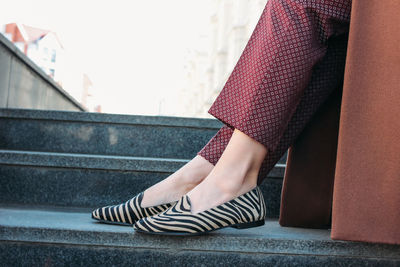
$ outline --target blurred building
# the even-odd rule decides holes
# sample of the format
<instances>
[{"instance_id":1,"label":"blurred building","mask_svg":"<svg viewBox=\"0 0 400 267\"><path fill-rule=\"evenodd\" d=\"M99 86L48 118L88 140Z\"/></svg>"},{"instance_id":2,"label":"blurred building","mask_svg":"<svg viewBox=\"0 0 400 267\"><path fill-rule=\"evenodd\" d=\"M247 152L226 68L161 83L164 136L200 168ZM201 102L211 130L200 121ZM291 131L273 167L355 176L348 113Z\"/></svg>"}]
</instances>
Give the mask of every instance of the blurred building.
<instances>
[{"instance_id":1,"label":"blurred building","mask_svg":"<svg viewBox=\"0 0 400 267\"><path fill-rule=\"evenodd\" d=\"M86 73L81 70L78 62L73 62L64 48L56 33L51 31L34 27L19 23L10 23L5 25L2 33L8 39L44 71L48 75L65 90L90 111L100 112L101 108L96 101L92 82Z\"/></svg>"},{"instance_id":2,"label":"blurred building","mask_svg":"<svg viewBox=\"0 0 400 267\"><path fill-rule=\"evenodd\" d=\"M191 49L187 52L184 69L184 73L185 85L180 95L181 99L180 103L184 104L185 115L195 117L211 117L207 111L223 87L243 51L250 37L268 0L213 0L210 10L208 27L200 35L196 46Z\"/></svg>"},{"instance_id":3,"label":"blurred building","mask_svg":"<svg viewBox=\"0 0 400 267\"><path fill-rule=\"evenodd\" d=\"M48 30L41 29L18 23L10 23L5 25L4 35L17 46L20 50L37 64L42 70L56 81L60 80L58 77L59 70L62 63L63 51L63 46L55 33Z\"/></svg>"}]
</instances>

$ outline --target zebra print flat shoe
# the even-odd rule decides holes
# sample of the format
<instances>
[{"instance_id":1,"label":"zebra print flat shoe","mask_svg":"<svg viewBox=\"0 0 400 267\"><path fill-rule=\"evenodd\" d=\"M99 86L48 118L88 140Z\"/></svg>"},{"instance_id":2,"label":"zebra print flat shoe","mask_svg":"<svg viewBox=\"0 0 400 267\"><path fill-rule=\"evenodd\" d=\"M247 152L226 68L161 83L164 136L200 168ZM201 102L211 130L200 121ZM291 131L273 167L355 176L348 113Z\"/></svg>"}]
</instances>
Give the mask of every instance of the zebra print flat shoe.
<instances>
[{"instance_id":1,"label":"zebra print flat shoe","mask_svg":"<svg viewBox=\"0 0 400 267\"><path fill-rule=\"evenodd\" d=\"M95 209L92 213L92 218L99 221L104 223L122 225L131 226L137 221L141 219L146 217L155 215L166 210L174 204L177 203L176 202L155 206L143 208L140 205L142 201L144 192L142 192L137 195L131 199L122 204L109 206L104 207Z\"/></svg>"},{"instance_id":2,"label":"zebra print flat shoe","mask_svg":"<svg viewBox=\"0 0 400 267\"><path fill-rule=\"evenodd\" d=\"M185 195L174 205L163 212L156 215L140 219L133 226L137 232L153 234L170 235L197 235L206 233L226 227L233 227L241 229L259 226L265 224L266 208L262 193L258 186L254 189L230 201L215 207L196 214L191 214L191 205L189 197Z\"/></svg>"}]
</instances>

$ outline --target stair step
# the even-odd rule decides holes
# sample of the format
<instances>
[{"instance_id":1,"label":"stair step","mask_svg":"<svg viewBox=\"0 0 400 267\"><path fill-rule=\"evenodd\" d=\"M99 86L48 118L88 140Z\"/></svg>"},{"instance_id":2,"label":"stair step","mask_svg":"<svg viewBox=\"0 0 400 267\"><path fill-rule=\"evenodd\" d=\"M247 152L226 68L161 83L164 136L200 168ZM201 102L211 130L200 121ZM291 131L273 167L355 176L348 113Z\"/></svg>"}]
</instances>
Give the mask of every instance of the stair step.
<instances>
[{"instance_id":1,"label":"stair step","mask_svg":"<svg viewBox=\"0 0 400 267\"><path fill-rule=\"evenodd\" d=\"M188 160L178 159L171 159L119 156L78 154L4 150L0 150L0 203L7 204L23 204L43 206L63 206L92 208L124 202L143 190L165 178L185 164ZM261 186L267 205L267 211L268 217L279 217L280 197L285 166L278 163Z\"/></svg>"},{"instance_id":2,"label":"stair step","mask_svg":"<svg viewBox=\"0 0 400 267\"><path fill-rule=\"evenodd\" d=\"M218 130L221 125L217 120L168 117L122 115L76 112L32 110L4 110L0 111L0 148L17 150L46 151L72 153L95 154L169 158L193 158L196 154Z\"/></svg>"},{"instance_id":3,"label":"stair step","mask_svg":"<svg viewBox=\"0 0 400 267\"><path fill-rule=\"evenodd\" d=\"M400 266L400 246L353 242L337 241L331 240L329 230L323 230L280 227L276 220L267 220L265 226L241 230L230 228L222 229L203 236L191 237L170 237L146 235L134 232L131 227L101 224L91 219L90 214L63 209L53 210L41 210L29 208L10 208L0 207L0 257L4 266L47 265L79 265L98 266L113 265L126 266L139 265L152 266L173 264L174 265L231 266L246 265L263 266L267 265L284 266Z\"/></svg>"},{"instance_id":4,"label":"stair step","mask_svg":"<svg viewBox=\"0 0 400 267\"><path fill-rule=\"evenodd\" d=\"M148 157L192 159L196 154L220 128L223 124L215 119L184 118L180 117L123 115L62 111L54 111L19 109L0 109L0 149L71 153ZM285 163L286 155L284 155L279 163Z\"/></svg>"}]
</instances>

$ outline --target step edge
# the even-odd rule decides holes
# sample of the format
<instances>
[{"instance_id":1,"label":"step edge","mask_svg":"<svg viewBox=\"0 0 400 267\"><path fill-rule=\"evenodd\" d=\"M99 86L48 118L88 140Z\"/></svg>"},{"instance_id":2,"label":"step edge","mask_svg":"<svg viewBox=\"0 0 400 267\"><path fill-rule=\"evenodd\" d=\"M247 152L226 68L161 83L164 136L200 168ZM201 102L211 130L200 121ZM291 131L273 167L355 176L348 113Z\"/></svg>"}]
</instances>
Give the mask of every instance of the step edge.
<instances>
[{"instance_id":1,"label":"step edge","mask_svg":"<svg viewBox=\"0 0 400 267\"><path fill-rule=\"evenodd\" d=\"M267 218L264 225L256 228L239 230L231 228L226 228L206 235L186 237L178 236L161 236L136 233L132 227L111 225L100 223L90 217L90 213L57 211L22 209L16 208L12 209L0 208L0 232L0 239L17 240L15 234L20 234L24 239L34 241L35 235L26 235L26 231L35 232L42 235L43 240L48 240L51 236L43 237L43 230L52 231L57 235L59 241L81 244L83 240L90 240L89 244L102 243L106 242L109 245L124 245L139 247L151 243L151 246L173 248L189 247L194 248L202 248L206 250L215 250L216 246L223 245L224 249L233 247L237 250L244 248L250 251L268 252L271 248L276 249L278 243L280 249L295 251L329 252L331 256L333 251L339 255L385 257L400 259L400 246L396 245L350 241L334 240L330 238L330 230L322 229L312 229L293 227L281 227L278 219ZM7 228L13 230L14 234L7 232ZM99 236L98 232L111 237ZM75 235L82 233L87 236ZM213 245L206 244L207 240ZM91 239L83 239L89 237Z\"/></svg>"},{"instance_id":2,"label":"step edge","mask_svg":"<svg viewBox=\"0 0 400 267\"><path fill-rule=\"evenodd\" d=\"M8 150L0 149L0 165L32 166L56 168L85 169L128 171L174 172L185 164L190 161L186 159L173 159L165 158L143 157L120 156L106 155L86 154L72 153L47 152L33 151ZM277 163L267 177L274 178L274 177L279 178L283 177L286 164Z\"/></svg>"},{"instance_id":3,"label":"step edge","mask_svg":"<svg viewBox=\"0 0 400 267\"><path fill-rule=\"evenodd\" d=\"M107 155L84 154L72 153L45 152L31 151L6 150L0 149L0 165L34 166L41 167L59 168L80 169L93 169L123 171L141 171L164 172L168 172L173 171L187 163L189 160L146 157L115 156Z\"/></svg>"},{"instance_id":4,"label":"step edge","mask_svg":"<svg viewBox=\"0 0 400 267\"><path fill-rule=\"evenodd\" d=\"M224 125L220 121L216 119L170 116L140 115L117 114L105 113L78 112L70 111L37 110L31 109L12 109L0 108L0 118L5 118L25 120L59 121L64 122L111 124L132 125L165 126L163 127L181 127L207 129L219 129Z\"/></svg>"},{"instance_id":5,"label":"step edge","mask_svg":"<svg viewBox=\"0 0 400 267\"><path fill-rule=\"evenodd\" d=\"M180 243L182 237L176 238L165 237L160 238L149 237L136 233L97 231L75 230L59 228L60 229L52 229L41 227L32 227L4 226L0 225L0 241L56 244L69 245L102 246L104 247L137 248L141 249L145 248L173 250L200 251L209 252L216 251L237 253L272 254L343 257L360 258L371 258L400 260L400 257L396 257L396 248L386 248L390 245L381 245L359 244L358 242L309 239L284 239L234 235L228 236L215 235L200 238L212 238L212 244L204 244L207 242L199 242L197 238L191 238L183 237L184 241ZM376 250L377 246L385 250L378 253ZM111 239L111 237L117 237L118 241L106 241ZM98 237L101 232L103 240ZM43 237L49 235L50 232L51 237ZM221 247L222 243L226 247ZM80 238L75 237L79 234ZM6 235L11 232L10 236ZM160 242L161 239L164 243Z\"/></svg>"}]
</instances>

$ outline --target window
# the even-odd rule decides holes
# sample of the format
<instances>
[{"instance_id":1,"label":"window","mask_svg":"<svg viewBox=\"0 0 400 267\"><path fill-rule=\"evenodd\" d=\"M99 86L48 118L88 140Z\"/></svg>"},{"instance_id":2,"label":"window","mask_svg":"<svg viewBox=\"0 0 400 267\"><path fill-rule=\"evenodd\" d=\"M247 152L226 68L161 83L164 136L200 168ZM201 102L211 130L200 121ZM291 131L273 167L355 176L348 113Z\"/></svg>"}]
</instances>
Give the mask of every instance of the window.
<instances>
[{"instance_id":1,"label":"window","mask_svg":"<svg viewBox=\"0 0 400 267\"><path fill-rule=\"evenodd\" d=\"M45 61L47 61L48 57L48 49L49 48L45 47L43 49L43 54L42 59Z\"/></svg>"},{"instance_id":2,"label":"window","mask_svg":"<svg viewBox=\"0 0 400 267\"><path fill-rule=\"evenodd\" d=\"M56 50L54 49L52 49L51 56L51 62L55 63L56 59Z\"/></svg>"}]
</instances>

